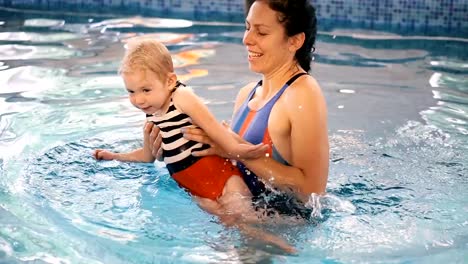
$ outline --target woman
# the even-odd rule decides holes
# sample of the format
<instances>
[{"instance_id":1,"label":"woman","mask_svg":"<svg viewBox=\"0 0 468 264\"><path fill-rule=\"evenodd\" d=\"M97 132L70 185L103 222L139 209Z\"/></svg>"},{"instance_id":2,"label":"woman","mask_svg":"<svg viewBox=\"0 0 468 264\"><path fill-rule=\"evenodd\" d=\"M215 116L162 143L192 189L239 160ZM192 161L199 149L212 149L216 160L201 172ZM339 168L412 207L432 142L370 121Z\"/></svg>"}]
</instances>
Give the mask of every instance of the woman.
<instances>
[{"instance_id":1,"label":"woman","mask_svg":"<svg viewBox=\"0 0 468 264\"><path fill-rule=\"evenodd\" d=\"M311 213L304 206L312 193L321 194L325 192L328 177L329 155L329 148L327 130L327 113L326 104L320 88L315 79L308 74L316 36L316 21L315 10L307 0L276 1L272 0L258 0L253 2L247 15L243 42L247 50L250 70L262 75L261 82L248 84L240 90L236 100L231 127L239 136L238 141L258 144L262 142L270 146L269 152L265 157L239 161L238 165L242 172L244 180L254 196L254 201L258 207L271 208L280 213L301 215L306 218ZM187 129L184 133L186 138L212 145L210 149L192 153L198 156L217 154L226 157L230 157L200 129ZM153 131L151 137L155 141L154 156L159 148L159 141L156 137L157 131ZM202 204L202 207L209 207L209 204Z\"/></svg>"}]
</instances>

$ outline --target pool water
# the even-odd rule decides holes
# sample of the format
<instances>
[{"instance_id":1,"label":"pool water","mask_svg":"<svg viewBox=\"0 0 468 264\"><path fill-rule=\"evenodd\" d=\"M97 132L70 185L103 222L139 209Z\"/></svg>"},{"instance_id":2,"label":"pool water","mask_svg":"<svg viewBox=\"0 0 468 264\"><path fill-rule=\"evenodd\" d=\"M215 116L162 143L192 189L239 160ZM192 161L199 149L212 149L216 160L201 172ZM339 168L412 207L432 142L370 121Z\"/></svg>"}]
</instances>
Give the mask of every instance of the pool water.
<instances>
[{"instance_id":1,"label":"pool water","mask_svg":"<svg viewBox=\"0 0 468 264\"><path fill-rule=\"evenodd\" d=\"M248 82L258 80L259 76L248 71L245 49L242 45L243 25L224 23L207 23L185 20L129 17L114 15L42 13L8 9L0 11L0 263L356 263L465 263L468 259L468 141L468 39L414 36L402 36L395 33L340 29L319 33L312 73L321 84L328 104L331 151L330 173L327 196L310 198L316 209L308 224L287 225L271 223L261 227L282 237L298 248L298 255L288 255L259 241L244 238L234 229L226 228L215 218L200 210L169 176L162 163L140 164L111 161L96 162L90 155L96 147L126 152L140 145L144 115L130 105L122 82L116 72L127 40L135 36L157 38L166 43L173 54L179 77L193 87L219 120L229 119L237 90Z\"/></svg>"}]
</instances>

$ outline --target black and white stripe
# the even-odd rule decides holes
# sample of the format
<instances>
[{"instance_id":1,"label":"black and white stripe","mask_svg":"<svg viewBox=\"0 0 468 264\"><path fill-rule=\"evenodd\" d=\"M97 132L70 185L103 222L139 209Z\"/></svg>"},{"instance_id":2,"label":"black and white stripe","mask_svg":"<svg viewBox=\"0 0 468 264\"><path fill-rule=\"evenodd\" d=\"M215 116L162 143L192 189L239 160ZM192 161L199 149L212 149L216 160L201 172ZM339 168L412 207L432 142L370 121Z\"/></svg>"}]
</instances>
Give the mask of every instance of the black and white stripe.
<instances>
[{"instance_id":1,"label":"black and white stripe","mask_svg":"<svg viewBox=\"0 0 468 264\"><path fill-rule=\"evenodd\" d=\"M181 128L195 127L192 123L190 117L186 114L179 111L173 103L171 98L169 109L165 114L159 116L153 115L147 115L147 120L152 122L159 127L162 139L162 145L164 161L166 164L168 169L171 174L182 170L188 167L197 161L200 157L195 157L191 155L192 151L195 151L208 148L210 146L194 141L185 139L181 131Z\"/></svg>"}]
</instances>

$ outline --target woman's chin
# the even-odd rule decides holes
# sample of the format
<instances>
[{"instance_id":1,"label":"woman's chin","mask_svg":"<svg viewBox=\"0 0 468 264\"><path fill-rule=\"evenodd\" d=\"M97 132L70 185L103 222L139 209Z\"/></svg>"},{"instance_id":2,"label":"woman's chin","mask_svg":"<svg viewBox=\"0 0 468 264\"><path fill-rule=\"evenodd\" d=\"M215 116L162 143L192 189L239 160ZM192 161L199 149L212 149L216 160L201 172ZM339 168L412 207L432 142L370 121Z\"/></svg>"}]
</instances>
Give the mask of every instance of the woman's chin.
<instances>
[{"instance_id":1,"label":"woman's chin","mask_svg":"<svg viewBox=\"0 0 468 264\"><path fill-rule=\"evenodd\" d=\"M258 67L257 67L254 65L250 63L249 64L249 70L256 73L262 74L264 72Z\"/></svg>"}]
</instances>

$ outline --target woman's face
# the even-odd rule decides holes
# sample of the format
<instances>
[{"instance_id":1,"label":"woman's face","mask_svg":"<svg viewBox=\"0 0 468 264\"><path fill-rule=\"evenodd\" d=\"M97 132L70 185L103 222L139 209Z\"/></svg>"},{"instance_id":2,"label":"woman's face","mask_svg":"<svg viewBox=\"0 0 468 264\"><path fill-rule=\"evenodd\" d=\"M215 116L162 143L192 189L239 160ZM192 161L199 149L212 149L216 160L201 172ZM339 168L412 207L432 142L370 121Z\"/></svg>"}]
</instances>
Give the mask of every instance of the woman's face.
<instances>
[{"instance_id":1,"label":"woman's face","mask_svg":"<svg viewBox=\"0 0 468 264\"><path fill-rule=\"evenodd\" d=\"M267 3L261 1L253 2L246 19L246 28L243 39L243 42L247 49L248 53L249 68L254 72L265 74L271 73L282 66L292 61L294 57L294 52L291 53L288 38L285 33L284 27L278 20L278 13L270 8Z\"/></svg>"}]
</instances>

